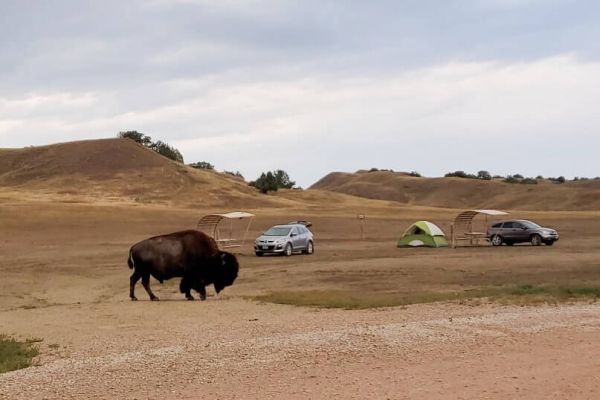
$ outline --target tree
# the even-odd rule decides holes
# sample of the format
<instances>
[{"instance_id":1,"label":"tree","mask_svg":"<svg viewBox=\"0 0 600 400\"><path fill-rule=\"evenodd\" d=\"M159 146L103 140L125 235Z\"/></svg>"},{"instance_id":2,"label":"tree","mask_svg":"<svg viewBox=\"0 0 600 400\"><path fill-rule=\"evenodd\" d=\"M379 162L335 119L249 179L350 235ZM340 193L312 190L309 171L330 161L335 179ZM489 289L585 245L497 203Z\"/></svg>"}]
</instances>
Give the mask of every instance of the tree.
<instances>
[{"instance_id":1,"label":"tree","mask_svg":"<svg viewBox=\"0 0 600 400\"><path fill-rule=\"evenodd\" d=\"M147 147L149 147L152 145L152 141L151 137L137 131L121 131L123 132L119 132L118 137L121 138L125 138L133 140Z\"/></svg>"},{"instance_id":2,"label":"tree","mask_svg":"<svg viewBox=\"0 0 600 400\"><path fill-rule=\"evenodd\" d=\"M258 189L261 193L266 194L270 191L278 191L277 181L273 173L269 171L269 172L265 173L263 172L259 178L255 181L250 182L249 185L254 187Z\"/></svg>"},{"instance_id":3,"label":"tree","mask_svg":"<svg viewBox=\"0 0 600 400\"><path fill-rule=\"evenodd\" d=\"M204 161L200 161L202 162L198 162L189 164L189 166L193 168L198 169L214 170L214 165L211 164L211 163Z\"/></svg>"},{"instance_id":4,"label":"tree","mask_svg":"<svg viewBox=\"0 0 600 400\"><path fill-rule=\"evenodd\" d=\"M290 189L294 187L295 183L295 182L290 180L288 173L282 170L277 170L273 172L273 174L278 188Z\"/></svg>"},{"instance_id":5,"label":"tree","mask_svg":"<svg viewBox=\"0 0 600 400\"><path fill-rule=\"evenodd\" d=\"M183 157L179 151L166 143L159 140L151 145L151 149L164 156L175 161L182 163L184 162Z\"/></svg>"},{"instance_id":6,"label":"tree","mask_svg":"<svg viewBox=\"0 0 600 400\"><path fill-rule=\"evenodd\" d=\"M566 180L564 176L559 176L561 177L558 177L556 181L561 184L565 183Z\"/></svg>"},{"instance_id":7,"label":"tree","mask_svg":"<svg viewBox=\"0 0 600 400\"><path fill-rule=\"evenodd\" d=\"M280 170L276 170L274 171L270 171L266 173L263 172L258 179L249 183L250 186L257 188L260 192L265 194L271 191L276 191L281 188L286 189L290 189L294 187L295 183L294 181L291 181L289 176L286 171Z\"/></svg>"},{"instance_id":8,"label":"tree","mask_svg":"<svg viewBox=\"0 0 600 400\"><path fill-rule=\"evenodd\" d=\"M483 170L481 171L479 171L477 175L477 178L481 180L491 180L492 178L491 174L487 171Z\"/></svg>"},{"instance_id":9,"label":"tree","mask_svg":"<svg viewBox=\"0 0 600 400\"><path fill-rule=\"evenodd\" d=\"M178 162L183 163L183 157L179 151L175 148L162 141L152 142L151 137L139 132L135 131L121 131L116 137L122 138L126 138L134 141L143 145L168 158Z\"/></svg>"}]
</instances>

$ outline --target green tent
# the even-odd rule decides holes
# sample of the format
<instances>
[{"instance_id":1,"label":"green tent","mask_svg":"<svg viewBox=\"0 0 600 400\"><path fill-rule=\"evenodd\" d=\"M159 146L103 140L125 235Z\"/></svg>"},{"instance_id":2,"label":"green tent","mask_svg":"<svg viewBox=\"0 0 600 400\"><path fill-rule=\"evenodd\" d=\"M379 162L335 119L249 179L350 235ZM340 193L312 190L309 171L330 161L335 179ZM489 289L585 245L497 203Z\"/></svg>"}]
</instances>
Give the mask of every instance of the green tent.
<instances>
[{"instance_id":1,"label":"green tent","mask_svg":"<svg viewBox=\"0 0 600 400\"><path fill-rule=\"evenodd\" d=\"M402 238L398 239L397 247L419 247L423 246L428 247L447 247L448 243L443 232L439 227L432 223L427 221L417 221L406 230Z\"/></svg>"}]
</instances>

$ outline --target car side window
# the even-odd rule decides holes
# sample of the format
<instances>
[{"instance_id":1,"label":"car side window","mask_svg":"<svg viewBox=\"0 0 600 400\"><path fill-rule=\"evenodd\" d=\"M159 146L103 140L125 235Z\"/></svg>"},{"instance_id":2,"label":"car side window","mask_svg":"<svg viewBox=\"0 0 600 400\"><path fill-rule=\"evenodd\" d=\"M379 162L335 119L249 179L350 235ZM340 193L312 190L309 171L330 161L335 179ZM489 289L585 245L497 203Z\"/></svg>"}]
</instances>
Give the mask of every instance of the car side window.
<instances>
[{"instance_id":1,"label":"car side window","mask_svg":"<svg viewBox=\"0 0 600 400\"><path fill-rule=\"evenodd\" d=\"M298 234L298 230L295 226L293 229L292 227L291 233L294 234Z\"/></svg>"},{"instance_id":2,"label":"car side window","mask_svg":"<svg viewBox=\"0 0 600 400\"><path fill-rule=\"evenodd\" d=\"M524 225L520 223L515 222L513 228L519 228L517 229L524 228Z\"/></svg>"},{"instance_id":3,"label":"car side window","mask_svg":"<svg viewBox=\"0 0 600 400\"><path fill-rule=\"evenodd\" d=\"M502 223L498 223L496 224L495 224L491 227L494 228L500 228L502 225Z\"/></svg>"},{"instance_id":4,"label":"car side window","mask_svg":"<svg viewBox=\"0 0 600 400\"><path fill-rule=\"evenodd\" d=\"M503 224L503 228L514 228L514 223L512 222L506 222Z\"/></svg>"}]
</instances>

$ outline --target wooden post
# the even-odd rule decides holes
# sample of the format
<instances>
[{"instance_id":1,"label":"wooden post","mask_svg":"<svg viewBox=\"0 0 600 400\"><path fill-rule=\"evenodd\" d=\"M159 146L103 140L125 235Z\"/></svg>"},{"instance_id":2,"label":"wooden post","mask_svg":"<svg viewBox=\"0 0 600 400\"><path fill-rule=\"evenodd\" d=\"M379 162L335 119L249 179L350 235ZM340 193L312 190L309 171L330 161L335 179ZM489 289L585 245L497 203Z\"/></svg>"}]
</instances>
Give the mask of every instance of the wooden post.
<instances>
[{"instance_id":1,"label":"wooden post","mask_svg":"<svg viewBox=\"0 0 600 400\"><path fill-rule=\"evenodd\" d=\"M357 220L358 218L360 222L360 234L361 240L365 240L365 229L366 215L362 214L358 214L357 216Z\"/></svg>"},{"instance_id":2,"label":"wooden post","mask_svg":"<svg viewBox=\"0 0 600 400\"><path fill-rule=\"evenodd\" d=\"M451 229L451 240L452 248L456 248L455 233L455 229L454 223L451 223L450 227Z\"/></svg>"}]
</instances>

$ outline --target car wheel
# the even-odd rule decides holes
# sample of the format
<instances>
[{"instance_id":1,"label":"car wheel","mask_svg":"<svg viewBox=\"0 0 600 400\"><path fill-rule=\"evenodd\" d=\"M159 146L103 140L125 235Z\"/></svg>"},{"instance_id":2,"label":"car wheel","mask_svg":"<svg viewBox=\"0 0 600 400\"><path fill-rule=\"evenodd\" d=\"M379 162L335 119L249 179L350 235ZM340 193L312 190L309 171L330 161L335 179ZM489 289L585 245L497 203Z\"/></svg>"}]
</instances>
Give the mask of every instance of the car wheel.
<instances>
[{"instance_id":1,"label":"car wheel","mask_svg":"<svg viewBox=\"0 0 600 400\"><path fill-rule=\"evenodd\" d=\"M264 253L259 251L255 251L256 256L260 256L259 257L263 256Z\"/></svg>"},{"instance_id":2,"label":"car wheel","mask_svg":"<svg viewBox=\"0 0 600 400\"><path fill-rule=\"evenodd\" d=\"M284 249L283 255L287 257L292 255L292 253L293 249L291 244L289 243L287 243Z\"/></svg>"},{"instance_id":3,"label":"car wheel","mask_svg":"<svg viewBox=\"0 0 600 400\"><path fill-rule=\"evenodd\" d=\"M305 254L310 255L314 253L314 245L312 241L309 241L307 245L306 250L304 252Z\"/></svg>"},{"instance_id":4,"label":"car wheel","mask_svg":"<svg viewBox=\"0 0 600 400\"><path fill-rule=\"evenodd\" d=\"M542 243L542 239L540 235L536 234L535 234L531 236L530 241L532 246L540 246Z\"/></svg>"},{"instance_id":5,"label":"car wheel","mask_svg":"<svg viewBox=\"0 0 600 400\"><path fill-rule=\"evenodd\" d=\"M491 242L493 246L501 246L503 242L502 238L498 235L495 235L491 237Z\"/></svg>"},{"instance_id":6,"label":"car wheel","mask_svg":"<svg viewBox=\"0 0 600 400\"><path fill-rule=\"evenodd\" d=\"M548 246L553 246L555 242L553 241L548 241L544 243Z\"/></svg>"}]
</instances>

